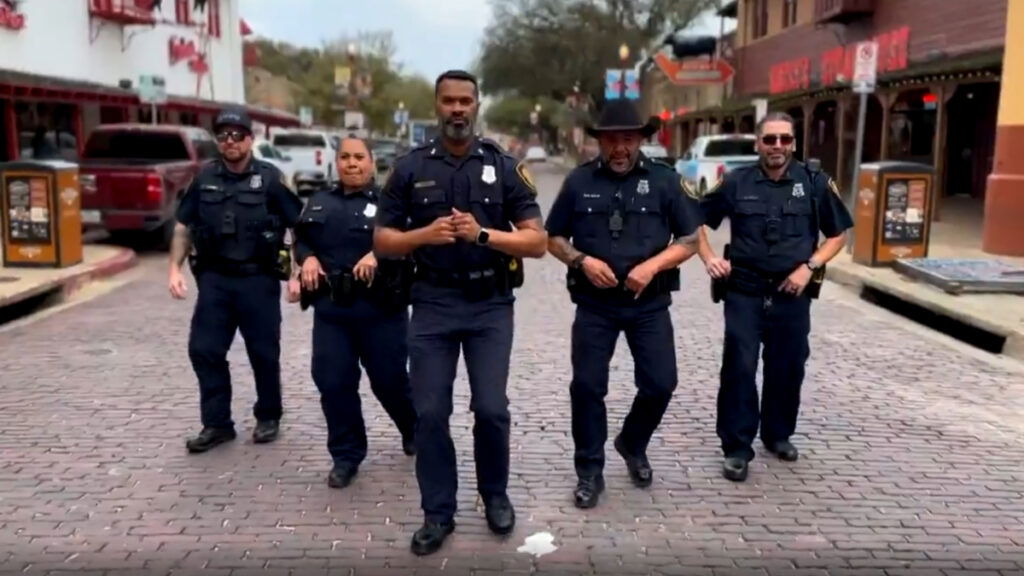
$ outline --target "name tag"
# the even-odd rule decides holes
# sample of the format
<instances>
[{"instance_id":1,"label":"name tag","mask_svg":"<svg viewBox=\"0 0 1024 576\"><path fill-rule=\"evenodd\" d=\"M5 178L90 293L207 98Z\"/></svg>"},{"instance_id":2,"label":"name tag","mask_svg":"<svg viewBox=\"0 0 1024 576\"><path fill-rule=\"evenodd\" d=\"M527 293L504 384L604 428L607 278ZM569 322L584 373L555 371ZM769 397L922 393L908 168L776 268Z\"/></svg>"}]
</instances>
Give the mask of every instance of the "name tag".
<instances>
[{"instance_id":1,"label":"name tag","mask_svg":"<svg viewBox=\"0 0 1024 576\"><path fill-rule=\"evenodd\" d=\"M429 181L419 181L414 183L414 188L421 188L428 187L436 185L436 182L432 180L427 180Z\"/></svg>"}]
</instances>

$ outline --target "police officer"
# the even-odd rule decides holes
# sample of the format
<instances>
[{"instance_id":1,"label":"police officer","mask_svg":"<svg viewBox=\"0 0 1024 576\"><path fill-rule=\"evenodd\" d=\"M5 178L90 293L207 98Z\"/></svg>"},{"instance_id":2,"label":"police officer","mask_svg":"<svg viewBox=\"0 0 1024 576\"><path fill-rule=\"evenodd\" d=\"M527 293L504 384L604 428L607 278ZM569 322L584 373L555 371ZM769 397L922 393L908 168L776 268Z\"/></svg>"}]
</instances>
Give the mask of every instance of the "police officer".
<instances>
[{"instance_id":1,"label":"police officer","mask_svg":"<svg viewBox=\"0 0 1024 576\"><path fill-rule=\"evenodd\" d=\"M506 390L513 333L513 288L521 283L522 257L541 258L545 252L546 239L535 190L525 166L517 162L492 141L474 135L479 95L476 78L465 71L449 71L439 76L435 84L435 107L440 123L441 136L399 158L380 198L375 235L375 252L396 256L412 253L417 267L411 295L413 309L409 331L410 379L418 421L416 435L417 460L416 467L425 522L412 538L412 552L422 555L437 551L454 528L457 482L455 450L448 428L452 407L453 386L460 350L465 354L475 420L474 441L478 490L482 497L490 530L503 535L514 529L514 510L508 496L510 415Z\"/></svg>"},{"instance_id":2,"label":"police officer","mask_svg":"<svg viewBox=\"0 0 1024 576\"><path fill-rule=\"evenodd\" d=\"M302 209L301 200L285 185L282 173L271 164L252 158L252 122L244 110L227 109L217 116L213 127L221 157L203 166L180 201L170 259L169 288L173 298L184 299L187 288L182 267L192 248L195 252L190 264L199 289L189 337L189 356L199 381L203 431L186 443L189 452L203 452L237 437L231 415L231 384L227 356L237 329L241 332L254 374L258 398L253 411L257 422L252 435L255 443L271 442L277 437L282 410L280 367L281 281L287 279L288 263L281 260L285 232L295 224Z\"/></svg>"},{"instance_id":3,"label":"police officer","mask_svg":"<svg viewBox=\"0 0 1024 576\"><path fill-rule=\"evenodd\" d=\"M706 224L716 230L726 216L731 220L727 259L715 255L702 229L700 255L711 277L724 287L725 338L718 397L717 431L724 454L723 477L735 481L746 480L749 461L754 458L753 441L760 425L760 438L767 450L786 462L798 460L798 449L789 441L795 430L806 361L809 356L810 306L820 287L825 266L844 246L846 230L852 227L852 220L831 177L792 158L795 140L793 119L785 113L770 112L756 126L759 164L730 172L701 201ZM763 395L760 406L755 382L760 345L764 344ZM827 238L819 247L819 230Z\"/></svg>"},{"instance_id":4,"label":"police officer","mask_svg":"<svg viewBox=\"0 0 1024 576\"><path fill-rule=\"evenodd\" d=\"M379 190L373 182L374 164L371 150L363 140L351 137L341 140L335 163L341 181L333 188L317 191L308 202L295 229L295 261L301 265L301 283L314 308L312 377L319 391L328 430L327 446L334 463L328 478L330 487L343 488L350 483L367 454L367 440L358 389L361 375L360 361L366 369L372 390L400 431L406 453L414 454L415 415L410 398L407 368L408 281L411 270L405 271L407 260L381 260L380 265L372 250L372 237Z\"/></svg>"},{"instance_id":5,"label":"police officer","mask_svg":"<svg viewBox=\"0 0 1024 576\"><path fill-rule=\"evenodd\" d=\"M614 444L636 486L649 487L654 476L645 452L678 384L673 325L669 314L670 292L679 288L679 265L696 253L701 216L697 201L683 193L680 179L671 166L650 160L639 151L640 145L658 129L656 117L644 124L632 102L622 99L607 102L598 126L587 129L599 141L600 155L570 172L548 215L549 251L567 266L570 297L577 306L572 331L572 357L573 377L570 387L577 484L573 497L577 508L595 507L604 488L604 446L607 439L607 420L604 399L608 391L609 365L620 333L624 332L636 366L635 382L638 392Z\"/></svg>"}]
</instances>

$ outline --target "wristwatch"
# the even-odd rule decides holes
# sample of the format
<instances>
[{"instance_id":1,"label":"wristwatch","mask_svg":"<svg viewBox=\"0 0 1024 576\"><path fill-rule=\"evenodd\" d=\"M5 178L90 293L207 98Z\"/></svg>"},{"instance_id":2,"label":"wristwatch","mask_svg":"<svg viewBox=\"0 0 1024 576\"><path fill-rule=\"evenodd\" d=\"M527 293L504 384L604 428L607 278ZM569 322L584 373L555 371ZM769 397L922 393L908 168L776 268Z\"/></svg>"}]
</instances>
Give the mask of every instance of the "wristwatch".
<instances>
[{"instance_id":1,"label":"wristwatch","mask_svg":"<svg viewBox=\"0 0 1024 576\"><path fill-rule=\"evenodd\" d=\"M573 259L570 265L572 269L580 269L585 258L586 258L586 254L581 254Z\"/></svg>"},{"instance_id":2,"label":"wristwatch","mask_svg":"<svg viewBox=\"0 0 1024 576\"><path fill-rule=\"evenodd\" d=\"M477 236L476 240L476 244L482 246L486 245L489 240L489 233L487 229L481 228Z\"/></svg>"},{"instance_id":3,"label":"wristwatch","mask_svg":"<svg viewBox=\"0 0 1024 576\"><path fill-rule=\"evenodd\" d=\"M805 262L809 269L813 272L817 271L821 266L821 264L817 262L812 258Z\"/></svg>"}]
</instances>

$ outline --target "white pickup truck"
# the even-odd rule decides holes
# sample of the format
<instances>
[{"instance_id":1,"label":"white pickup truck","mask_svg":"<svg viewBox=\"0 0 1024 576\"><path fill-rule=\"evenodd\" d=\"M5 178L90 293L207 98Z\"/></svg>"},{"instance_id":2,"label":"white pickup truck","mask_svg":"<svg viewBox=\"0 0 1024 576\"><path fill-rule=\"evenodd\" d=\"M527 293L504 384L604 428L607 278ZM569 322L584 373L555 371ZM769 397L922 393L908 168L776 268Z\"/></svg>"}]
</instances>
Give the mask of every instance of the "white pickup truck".
<instances>
[{"instance_id":1,"label":"white pickup truck","mask_svg":"<svg viewBox=\"0 0 1024 576\"><path fill-rule=\"evenodd\" d=\"M332 184L336 179L334 164L335 148L330 135L326 132L311 130L275 130L272 134L272 144L280 152L292 158L291 164L294 170L294 184L297 192L302 196L308 195L320 188Z\"/></svg>"},{"instance_id":2,"label":"white pickup truck","mask_svg":"<svg viewBox=\"0 0 1024 576\"><path fill-rule=\"evenodd\" d=\"M756 136L752 134L724 134L698 137L675 165L676 171L682 175L684 179L696 189L701 197L719 180L727 173L735 168L756 164L759 159L755 148Z\"/></svg>"}]
</instances>

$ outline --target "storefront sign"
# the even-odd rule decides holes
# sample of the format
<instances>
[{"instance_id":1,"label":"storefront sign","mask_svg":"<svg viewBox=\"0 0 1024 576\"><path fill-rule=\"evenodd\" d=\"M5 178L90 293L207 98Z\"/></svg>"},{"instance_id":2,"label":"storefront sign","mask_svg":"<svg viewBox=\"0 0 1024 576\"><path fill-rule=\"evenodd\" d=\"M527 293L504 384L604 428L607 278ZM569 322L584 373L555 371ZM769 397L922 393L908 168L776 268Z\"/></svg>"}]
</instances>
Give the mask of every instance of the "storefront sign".
<instances>
[{"instance_id":1,"label":"storefront sign","mask_svg":"<svg viewBox=\"0 0 1024 576\"><path fill-rule=\"evenodd\" d=\"M168 39L169 61L172 66L179 62L191 59L196 56L198 51L194 41L187 40L183 37L173 35Z\"/></svg>"},{"instance_id":2,"label":"storefront sign","mask_svg":"<svg viewBox=\"0 0 1024 576\"><path fill-rule=\"evenodd\" d=\"M811 62L810 58L800 58L773 65L770 70L770 92L773 94L810 89L810 76Z\"/></svg>"},{"instance_id":3,"label":"storefront sign","mask_svg":"<svg viewBox=\"0 0 1024 576\"><path fill-rule=\"evenodd\" d=\"M17 11L16 3L8 0L0 0L0 28L5 28L16 31L24 28L26 19L24 15Z\"/></svg>"}]
</instances>

